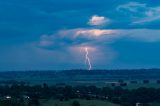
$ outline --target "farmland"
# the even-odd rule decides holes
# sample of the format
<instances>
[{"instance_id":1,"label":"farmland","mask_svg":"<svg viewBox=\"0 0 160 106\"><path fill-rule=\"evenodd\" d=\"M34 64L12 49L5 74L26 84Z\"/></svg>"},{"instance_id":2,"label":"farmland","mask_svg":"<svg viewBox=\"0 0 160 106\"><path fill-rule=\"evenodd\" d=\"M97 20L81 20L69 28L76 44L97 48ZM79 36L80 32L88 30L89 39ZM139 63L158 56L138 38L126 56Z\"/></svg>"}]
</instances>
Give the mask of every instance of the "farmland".
<instances>
[{"instance_id":1,"label":"farmland","mask_svg":"<svg viewBox=\"0 0 160 106\"><path fill-rule=\"evenodd\" d=\"M46 102L42 101L41 104L41 106L73 106L72 103L73 105L73 101L78 101L80 105L81 106L119 106L121 105L114 104L107 101L93 100L85 100L75 99L77 100L64 101L54 100L44 101Z\"/></svg>"},{"instance_id":2,"label":"farmland","mask_svg":"<svg viewBox=\"0 0 160 106\"><path fill-rule=\"evenodd\" d=\"M13 81L24 82L30 85L40 85L38 84L46 83L51 86L54 85L63 85L80 86L82 85L86 86L90 86L94 85L98 87L106 87L104 86L112 87L113 85L118 86L121 84L119 83L125 83L126 85L122 87L132 89L142 87L149 87L160 88L160 83L158 83L160 78L160 70L158 69L137 69L135 70L93 70L89 71L85 70L76 70L56 71L51 71L53 70L47 71L16 71L18 72L12 71L4 72L0 72L0 84L7 84L15 82ZM144 83L144 80L148 80L149 81L148 83Z\"/></svg>"}]
</instances>

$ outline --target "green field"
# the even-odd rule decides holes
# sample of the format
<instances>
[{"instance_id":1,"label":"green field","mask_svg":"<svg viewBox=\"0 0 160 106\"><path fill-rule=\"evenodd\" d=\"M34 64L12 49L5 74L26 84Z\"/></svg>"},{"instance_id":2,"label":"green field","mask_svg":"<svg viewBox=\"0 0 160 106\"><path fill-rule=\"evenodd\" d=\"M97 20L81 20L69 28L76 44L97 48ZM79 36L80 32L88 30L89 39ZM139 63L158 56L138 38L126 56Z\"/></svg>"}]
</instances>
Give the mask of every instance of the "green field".
<instances>
[{"instance_id":1,"label":"green field","mask_svg":"<svg viewBox=\"0 0 160 106\"><path fill-rule=\"evenodd\" d=\"M107 101L93 100L82 100L76 99L76 102L77 100L80 104L80 106L119 106L121 105L114 104ZM50 100L48 101L43 101L41 102L41 106L74 106L72 104L74 100L64 101L54 100Z\"/></svg>"}]
</instances>

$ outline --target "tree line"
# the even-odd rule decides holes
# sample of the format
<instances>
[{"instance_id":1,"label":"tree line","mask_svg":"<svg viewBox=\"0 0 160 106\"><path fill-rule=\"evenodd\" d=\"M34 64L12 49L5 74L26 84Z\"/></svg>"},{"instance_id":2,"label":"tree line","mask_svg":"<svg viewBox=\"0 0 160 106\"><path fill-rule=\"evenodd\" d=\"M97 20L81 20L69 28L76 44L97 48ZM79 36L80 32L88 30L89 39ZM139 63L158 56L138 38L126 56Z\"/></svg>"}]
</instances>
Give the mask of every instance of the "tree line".
<instances>
[{"instance_id":1,"label":"tree line","mask_svg":"<svg viewBox=\"0 0 160 106\"><path fill-rule=\"evenodd\" d=\"M107 100L114 103L120 104L123 106L130 106L132 103L132 106L134 106L136 102L137 103L160 103L160 88L141 88L129 90L128 89L124 89L120 87L116 87L112 88L108 87L104 87L100 88L95 86L48 86L48 85L44 83L43 85L35 85L33 86L21 84L12 84L11 86L5 85L7 86L0 86L0 91L1 101L5 100L4 99L4 97L9 96L13 98L11 99L19 99L19 101L22 97L27 96L29 100L30 104L38 104L36 105L40 104L38 103L40 99L48 99L46 100L53 99L58 99L62 101L66 101L72 99L85 99L89 100L96 99L103 100Z\"/></svg>"}]
</instances>

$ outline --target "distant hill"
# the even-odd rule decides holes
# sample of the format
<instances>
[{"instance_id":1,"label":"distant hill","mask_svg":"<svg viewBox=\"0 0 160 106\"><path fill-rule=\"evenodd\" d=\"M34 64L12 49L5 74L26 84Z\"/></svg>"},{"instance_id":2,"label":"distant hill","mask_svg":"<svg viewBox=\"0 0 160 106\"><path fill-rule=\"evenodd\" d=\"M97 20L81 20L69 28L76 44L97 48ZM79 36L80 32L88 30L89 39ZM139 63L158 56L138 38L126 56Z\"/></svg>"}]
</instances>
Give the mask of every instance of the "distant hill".
<instances>
[{"instance_id":1,"label":"distant hill","mask_svg":"<svg viewBox=\"0 0 160 106\"><path fill-rule=\"evenodd\" d=\"M0 80L22 80L26 81L31 80L66 80L106 80L123 79L159 79L160 77L160 69L128 69L130 70L124 69L126 70L89 70L91 71L85 70L70 70L56 71L52 70L46 71L16 71L0 72Z\"/></svg>"}]
</instances>

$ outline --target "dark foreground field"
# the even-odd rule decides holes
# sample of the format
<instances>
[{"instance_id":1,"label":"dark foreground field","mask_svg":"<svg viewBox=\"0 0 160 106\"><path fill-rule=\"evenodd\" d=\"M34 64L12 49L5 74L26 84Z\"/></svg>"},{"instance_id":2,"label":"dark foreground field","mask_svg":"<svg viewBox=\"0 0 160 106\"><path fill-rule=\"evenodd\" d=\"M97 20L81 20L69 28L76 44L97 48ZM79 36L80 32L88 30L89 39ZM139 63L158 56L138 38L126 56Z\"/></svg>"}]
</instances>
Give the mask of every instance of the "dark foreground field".
<instances>
[{"instance_id":1,"label":"dark foreground field","mask_svg":"<svg viewBox=\"0 0 160 106\"><path fill-rule=\"evenodd\" d=\"M41 106L78 106L78 105L74 104L76 100L77 103L78 102L79 106L115 106L120 106L120 105L108 102L108 101L94 100L86 100L76 99L72 99L74 100L64 101L54 100L44 101L46 102L42 101L41 104Z\"/></svg>"},{"instance_id":2,"label":"dark foreground field","mask_svg":"<svg viewBox=\"0 0 160 106\"><path fill-rule=\"evenodd\" d=\"M16 72L12 71L8 72L0 72L0 106L160 106L160 69L141 69L137 70L93 70L89 71L85 70L77 70L55 71L22 71ZM135 105L139 103L142 105Z\"/></svg>"},{"instance_id":3,"label":"dark foreground field","mask_svg":"<svg viewBox=\"0 0 160 106\"><path fill-rule=\"evenodd\" d=\"M63 86L48 86L47 84L37 85L30 85L22 83L20 84L14 83L10 85L1 85L0 88L0 106L159 106L160 102L160 88L146 88L142 87L137 89L129 89L123 88L119 86L111 87L106 87L86 86L71 86L67 85ZM137 104L141 103L140 104L142 105L135 105Z\"/></svg>"}]
</instances>

